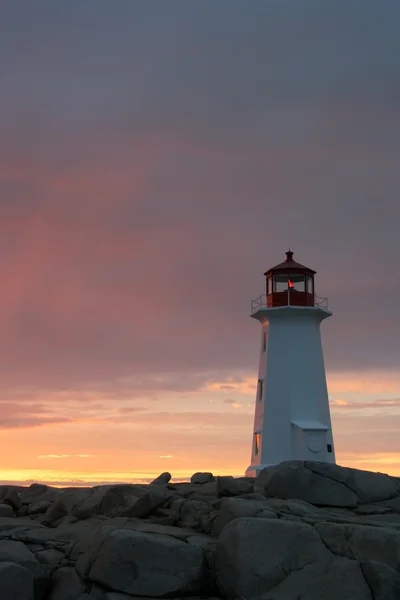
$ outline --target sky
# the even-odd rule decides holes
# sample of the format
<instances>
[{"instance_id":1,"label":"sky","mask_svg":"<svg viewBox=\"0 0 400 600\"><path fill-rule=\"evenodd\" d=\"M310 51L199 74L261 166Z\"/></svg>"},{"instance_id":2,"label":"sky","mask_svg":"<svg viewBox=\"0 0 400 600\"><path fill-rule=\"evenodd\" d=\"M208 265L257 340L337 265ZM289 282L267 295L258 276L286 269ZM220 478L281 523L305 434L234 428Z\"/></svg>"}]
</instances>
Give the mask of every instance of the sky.
<instances>
[{"instance_id":1,"label":"sky","mask_svg":"<svg viewBox=\"0 0 400 600\"><path fill-rule=\"evenodd\" d=\"M241 476L249 465L260 338L259 324L249 318L250 301L264 291L264 271L283 260L289 246L298 261L316 270L316 293L327 298L334 315L321 326L338 464L400 475L400 269L400 109L400 3L396 0L168 0L36 0L2 0L0 27L0 423L0 480L10 482L44 481L56 485L145 480L168 470L177 480L200 470Z\"/></svg>"}]
</instances>

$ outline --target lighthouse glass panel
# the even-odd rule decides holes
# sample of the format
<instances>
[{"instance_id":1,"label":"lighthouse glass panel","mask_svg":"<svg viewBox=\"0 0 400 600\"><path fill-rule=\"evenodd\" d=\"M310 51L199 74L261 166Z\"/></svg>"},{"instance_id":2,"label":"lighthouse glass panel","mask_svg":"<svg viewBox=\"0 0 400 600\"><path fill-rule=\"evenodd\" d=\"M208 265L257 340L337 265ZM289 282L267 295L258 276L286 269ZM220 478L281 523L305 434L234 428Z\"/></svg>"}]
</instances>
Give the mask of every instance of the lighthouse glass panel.
<instances>
[{"instance_id":1,"label":"lighthouse glass panel","mask_svg":"<svg viewBox=\"0 0 400 600\"><path fill-rule=\"evenodd\" d=\"M259 432L255 432L254 435L254 454L255 456L259 454L260 450L261 440L261 433Z\"/></svg>"},{"instance_id":2,"label":"lighthouse glass panel","mask_svg":"<svg viewBox=\"0 0 400 600\"><path fill-rule=\"evenodd\" d=\"M280 275L275 275L274 278L273 285L274 287L273 291L278 293L281 292L286 291L288 288L288 284L289 276L286 274L278 274Z\"/></svg>"},{"instance_id":3,"label":"lighthouse glass panel","mask_svg":"<svg viewBox=\"0 0 400 600\"><path fill-rule=\"evenodd\" d=\"M293 274L289 276L288 287L293 290L295 290L298 292L304 292L305 290L305 276L301 274Z\"/></svg>"}]
</instances>

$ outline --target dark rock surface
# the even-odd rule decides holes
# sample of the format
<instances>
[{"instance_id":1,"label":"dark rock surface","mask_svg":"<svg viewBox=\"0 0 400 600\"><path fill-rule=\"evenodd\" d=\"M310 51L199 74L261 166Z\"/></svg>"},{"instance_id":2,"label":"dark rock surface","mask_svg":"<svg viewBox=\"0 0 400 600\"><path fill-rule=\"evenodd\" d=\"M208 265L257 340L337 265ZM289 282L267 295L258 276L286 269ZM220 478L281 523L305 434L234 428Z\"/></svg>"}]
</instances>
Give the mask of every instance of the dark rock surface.
<instances>
[{"instance_id":1,"label":"dark rock surface","mask_svg":"<svg viewBox=\"0 0 400 600\"><path fill-rule=\"evenodd\" d=\"M124 600L157 598L251 600L400 600L400 480L394 477L321 463L290 461L263 470L257 479L214 476L210 473L195 473L188 483L173 483L170 473L163 473L149 485L131 484L61 489L34 483L31 487L0 486L0 600Z\"/></svg>"}]
</instances>

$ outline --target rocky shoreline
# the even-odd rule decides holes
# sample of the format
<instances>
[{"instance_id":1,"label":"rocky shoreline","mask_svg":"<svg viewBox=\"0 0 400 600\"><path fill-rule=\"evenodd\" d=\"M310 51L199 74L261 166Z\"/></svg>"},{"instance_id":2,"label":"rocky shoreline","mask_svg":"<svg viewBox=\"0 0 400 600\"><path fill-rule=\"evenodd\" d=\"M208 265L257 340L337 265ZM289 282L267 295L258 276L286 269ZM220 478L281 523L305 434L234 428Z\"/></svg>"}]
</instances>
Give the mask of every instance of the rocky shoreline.
<instances>
[{"instance_id":1,"label":"rocky shoreline","mask_svg":"<svg viewBox=\"0 0 400 600\"><path fill-rule=\"evenodd\" d=\"M257 479L225 477L215 477L210 473L196 473L188 483L174 483L166 472L149 485L127 484L60 489L34 483L28 488L0 485L0 600L123 600L159 598L245 600L400 600L400 480L394 477L321 463L290 461L263 470Z\"/></svg>"}]
</instances>

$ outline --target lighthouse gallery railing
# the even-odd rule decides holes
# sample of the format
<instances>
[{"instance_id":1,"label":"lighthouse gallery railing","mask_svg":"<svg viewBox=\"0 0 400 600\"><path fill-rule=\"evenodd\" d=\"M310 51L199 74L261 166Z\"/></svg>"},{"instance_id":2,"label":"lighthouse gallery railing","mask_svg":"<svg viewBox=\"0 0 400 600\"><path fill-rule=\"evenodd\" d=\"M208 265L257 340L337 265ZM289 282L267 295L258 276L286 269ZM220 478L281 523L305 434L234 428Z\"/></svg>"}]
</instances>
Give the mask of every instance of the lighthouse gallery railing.
<instances>
[{"instance_id":1,"label":"lighthouse gallery railing","mask_svg":"<svg viewBox=\"0 0 400 600\"><path fill-rule=\"evenodd\" d=\"M261 294L259 297L251 301L251 315L259 310L272 307L267 303L267 294ZM328 309L328 298L321 297L315 294L314 297L314 305L321 308ZM290 292L287 296L286 300L281 303L277 304L274 301L274 307L281 306L297 306L297 303L290 303Z\"/></svg>"}]
</instances>

